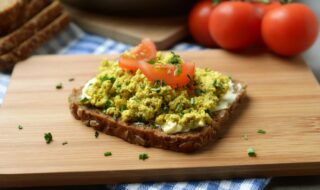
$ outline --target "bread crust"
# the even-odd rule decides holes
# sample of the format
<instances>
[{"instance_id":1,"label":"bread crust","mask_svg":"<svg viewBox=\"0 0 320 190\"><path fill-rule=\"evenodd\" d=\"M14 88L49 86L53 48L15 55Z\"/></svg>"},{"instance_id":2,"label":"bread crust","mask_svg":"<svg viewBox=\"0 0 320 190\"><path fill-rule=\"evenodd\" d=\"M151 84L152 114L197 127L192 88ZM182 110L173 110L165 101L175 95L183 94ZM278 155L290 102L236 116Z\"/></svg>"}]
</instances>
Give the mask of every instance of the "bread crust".
<instances>
[{"instance_id":1,"label":"bread crust","mask_svg":"<svg viewBox=\"0 0 320 190\"><path fill-rule=\"evenodd\" d=\"M35 34L30 38L22 43L17 47L10 52L6 54L0 56L0 68L5 69L11 69L14 65L15 63L24 59L28 57L35 49L41 45L55 34L62 30L69 22L69 17L67 13L63 13L51 23L40 31Z\"/></svg>"},{"instance_id":2,"label":"bread crust","mask_svg":"<svg viewBox=\"0 0 320 190\"><path fill-rule=\"evenodd\" d=\"M144 125L139 125L129 124L113 118L103 113L98 109L85 106L80 104L81 89L74 89L69 97L69 106L72 114L77 120L81 120L86 126L91 127L106 134L118 137L130 143L148 147L153 147L165 149L180 152L190 153L200 149L218 138L218 133L222 128L222 124L227 120L228 120L232 113L245 98L246 90L246 86L242 84L243 88L239 89L237 98L232 104L229 109L218 111L216 115L214 116L212 125L200 128L194 131L175 134L167 134L158 129L154 129Z\"/></svg>"},{"instance_id":3,"label":"bread crust","mask_svg":"<svg viewBox=\"0 0 320 190\"><path fill-rule=\"evenodd\" d=\"M42 29L58 17L62 12L62 8L59 3L60 2L56 1L52 3L52 4L45 8L33 18L27 22L22 26L18 29L11 33L1 38L0 39L0 55L2 55L8 52L21 44L21 43L29 38Z\"/></svg>"}]
</instances>

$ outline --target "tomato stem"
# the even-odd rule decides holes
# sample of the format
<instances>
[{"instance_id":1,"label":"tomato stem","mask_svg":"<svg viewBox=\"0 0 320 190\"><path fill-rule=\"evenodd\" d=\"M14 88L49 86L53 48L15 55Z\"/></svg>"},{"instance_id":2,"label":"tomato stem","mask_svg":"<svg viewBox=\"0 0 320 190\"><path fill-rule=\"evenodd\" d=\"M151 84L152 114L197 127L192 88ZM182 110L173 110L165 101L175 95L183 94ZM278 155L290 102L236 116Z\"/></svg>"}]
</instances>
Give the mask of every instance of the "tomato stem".
<instances>
[{"instance_id":1,"label":"tomato stem","mask_svg":"<svg viewBox=\"0 0 320 190\"><path fill-rule=\"evenodd\" d=\"M292 0L280 0L280 3L283 4L287 4L292 2Z\"/></svg>"},{"instance_id":2,"label":"tomato stem","mask_svg":"<svg viewBox=\"0 0 320 190\"><path fill-rule=\"evenodd\" d=\"M212 2L215 6L216 5L220 3L220 0L212 0Z\"/></svg>"}]
</instances>

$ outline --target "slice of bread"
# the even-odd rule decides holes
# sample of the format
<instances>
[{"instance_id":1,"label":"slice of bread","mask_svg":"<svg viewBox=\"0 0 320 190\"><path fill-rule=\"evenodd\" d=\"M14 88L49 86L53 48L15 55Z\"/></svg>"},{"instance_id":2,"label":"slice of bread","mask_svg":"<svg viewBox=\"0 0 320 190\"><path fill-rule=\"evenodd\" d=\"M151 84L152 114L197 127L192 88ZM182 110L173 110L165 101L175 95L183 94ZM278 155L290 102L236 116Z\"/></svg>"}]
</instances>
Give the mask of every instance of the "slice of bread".
<instances>
[{"instance_id":1,"label":"slice of bread","mask_svg":"<svg viewBox=\"0 0 320 190\"><path fill-rule=\"evenodd\" d=\"M35 15L45 7L49 5L52 1L53 0L1 0L0 3L0 36L6 35L7 34L13 31L19 27Z\"/></svg>"},{"instance_id":2,"label":"slice of bread","mask_svg":"<svg viewBox=\"0 0 320 190\"><path fill-rule=\"evenodd\" d=\"M22 43L17 47L10 52L0 56L0 68L5 69L9 69L13 67L15 63L24 59L28 57L35 49L41 45L55 34L62 30L69 22L69 17L67 13L63 13L51 23L31 37L27 40Z\"/></svg>"},{"instance_id":3,"label":"slice of bread","mask_svg":"<svg viewBox=\"0 0 320 190\"><path fill-rule=\"evenodd\" d=\"M181 152L193 152L205 146L219 137L218 132L223 129L222 125L224 121L228 120L232 113L245 97L246 90L246 86L238 82L235 82L234 92L238 94L235 100L228 109L217 111L213 117L213 123L209 126L203 127L193 131L174 134L166 134L160 129L155 129L149 126L130 124L115 119L103 113L98 109L85 106L80 103L82 89L74 89L72 93L69 97L69 104L71 112L76 119L81 120L84 124L97 130L106 133L106 134L118 137L130 143L141 145L147 147L154 147L176 151ZM241 84L242 87L239 90L237 84Z\"/></svg>"},{"instance_id":4,"label":"slice of bread","mask_svg":"<svg viewBox=\"0 0 320 190\"><path fill-rule=\"evenodd\" d=\"M52 4L45 8L39 13L30 20L28 21L22 26L18 29L7 35L1 38L0 39L0 56L10 51L20 45L21 43L29 38L46 26L59 16L62 12L62 8L59 3L60 2L56 1L52 3ZM36 2L40 2L42 1L38 1Z\"/></svg>"}]
</instances>

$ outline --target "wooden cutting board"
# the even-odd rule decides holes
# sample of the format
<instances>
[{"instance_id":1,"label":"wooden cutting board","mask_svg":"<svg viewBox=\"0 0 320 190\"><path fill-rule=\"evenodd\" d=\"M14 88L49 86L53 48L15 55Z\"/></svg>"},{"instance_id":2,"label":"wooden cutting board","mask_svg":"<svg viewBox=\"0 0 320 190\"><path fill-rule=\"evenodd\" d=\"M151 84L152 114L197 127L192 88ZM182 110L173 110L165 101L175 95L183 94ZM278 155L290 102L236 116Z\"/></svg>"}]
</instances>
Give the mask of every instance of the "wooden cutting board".
<instances>
[{"instance_id":1,"label":"wooden cutting board","mask_svg":"<svg viewBox=\"0 0 320 190\"><path fill-rule=\"evenodd\" d=\"M91 13L74 8L71 7L64 4L64 8L70 13L71 18L82 28L89 32L97 34L117 40L126 43L135 45L139 43L142 39L147 37L151 39L156 44L157 48L161 49L165 49L170 47L178 41L187 36L188 32L187 25L187 19L184 17L176 17L150 18L116 17Z\"/></svg>"},{"instance_id":2,"label":"wooden cutting board","mask_svg":"<svg viewBox=\"0 0 320 190\"><path fill-rule=\"evenodd\" d=\"M34 57L16 66L5 100L0 112L0 186L24 186L82 184L154 181L164 181L195 179L210 179L240 177L251 177L320 174L320 88L311 72L300 58L292 59L281 59L268 54L250 55L238 55L219 50L181 53L185 59L194 60L201 67L214 68L248 84L248 100L240 107L239 111L225 127L229 129L219 141L194 154L184 154L153 148L146 148L128 143L115 137L102 134L96 139L92 129L84 126L72 117L69 111L67 99L71 89L82 85L96 74L100 60L104 57L115 58L108 56L45 56ZM44 136L46 132L52 132L54 141L50 145L45 144ZM253 147L257 152L257 157L247 157L247 147ZM138 160L138 154L144 152L149 154L150 158L144 161ZM54 87L62 81L64 89L58 90ZM264 129L268 134L258 134L257 129ZM104 157L105 151L112 151L112 156ZM63 141L68 141L68 145L62 146ZM74 82L69 82L68 78L75 78ZM22 125L23 129L19 130L17 125ZM248 140L243 139L243 135L247 135Z\"/></svg>"}]
</instances>

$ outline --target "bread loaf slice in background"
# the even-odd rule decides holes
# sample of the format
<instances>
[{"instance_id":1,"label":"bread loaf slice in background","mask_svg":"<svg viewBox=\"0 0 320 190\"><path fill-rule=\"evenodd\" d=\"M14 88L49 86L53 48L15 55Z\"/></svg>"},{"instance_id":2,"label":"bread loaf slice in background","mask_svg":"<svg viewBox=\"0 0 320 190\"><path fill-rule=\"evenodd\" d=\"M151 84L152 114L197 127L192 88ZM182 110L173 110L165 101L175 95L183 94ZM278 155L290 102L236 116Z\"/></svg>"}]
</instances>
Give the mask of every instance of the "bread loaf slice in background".
<instances>
[{"instance_id":1,"label":"bread loaf slice in background","mask_svg":"<svg viewBox=\"0 0 320 190\"><path fill-rule=\"evenodd\" d=\"M32 52L55 34L62 30L69 22L69 17L67 13L63 13L51 23L41 30L26 40L18 46L8 53L4 54L5 55L0 55L0 68L5 69L9 69L13 67L15 63L24 59L31 55Z\"/></svg>"},{"instance_id":2,"label":"bread loaf slice in background","mask_svg":"<svg viewBox=\"0 0 320 190\"><path fill-rule=\"evenodd\" d=\"M49 24L59 16L62 12L62 8L57 0L50 5L41 10L38 14L28 21L22 25L22 26L11 33L4 36L0 38L0 56L6 53L19 46L22 42L26 40L35 34ZM40 0L41 1L33 0L37 2L43 2ZM30 3L30 5L35 4L37 3ZM38 7L37 9L39 9L39 4Z\"/></svg>"},{"instance_id":3,"label":"bread loaf slice in background","mask_svg":"<svg viewBox=\"0 0 320 190\"><path fill-rule=\"evenodd\" d=\"M81 97L82 89L75 89L69 97L69 105L71 112L75 118L82 121L86 125L109 135L118 137L130 143L148 147L154 147L176 151L181 152L193 152L205 146L219 137L219 132L224 128L223 123L230 118L231 115L240 104L246 96L246 85L237 82L233 82L235 83L233 91L237 93L237 97L228 109L217 111L213 117L212 125L199 128L193 131L174 134L167 134L157 127L156 129L146 125L138 125L126 123L112 117L93 107L88 107L81 104ZM241 89L237 87L241 85Z\"/></svg>"},{"instance_id":4,"label":"bread loaf slice in background","mask_svg":"<svg viewBox=\"0 0 320 190\"><path fill-rule=\"evenodd\" d=\"M40 11L45 7L49 5L52 1L53 0L0 0L0 36L3 36L13 31L19 27L26 22Z\"/></svg>"}]
</instances>

